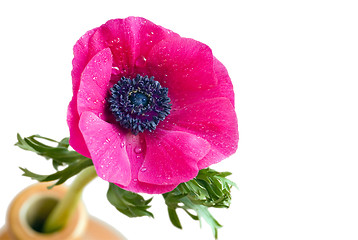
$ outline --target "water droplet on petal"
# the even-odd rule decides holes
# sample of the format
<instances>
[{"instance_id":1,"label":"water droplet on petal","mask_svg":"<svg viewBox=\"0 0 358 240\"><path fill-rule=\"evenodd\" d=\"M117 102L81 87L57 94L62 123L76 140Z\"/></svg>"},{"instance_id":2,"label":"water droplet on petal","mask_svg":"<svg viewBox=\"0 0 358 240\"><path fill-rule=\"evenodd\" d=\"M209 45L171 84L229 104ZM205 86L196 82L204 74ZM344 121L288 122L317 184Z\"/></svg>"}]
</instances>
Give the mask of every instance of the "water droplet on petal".
<instances>
[{"instance_id":1,"label":"water droplet on petal","mask_svg":"<svg viewBox=\"0 0 358 240\"><path fill-rule=\"evenodd\" d=\"M144 167L139 170L142 172L148 171L147 170L147 168Z\"/></svg>"},{"instance_id":2,"label":"water droplet on petal","mask_svg":"<svg viewBox=\"0 0 358 240\"><path fill-rule=\"evenodd\" d=\"M147 42L146 41L146 45L148 45L148 46L152 44L154 42L151 40Z\"/></svg>"},{"instance_id":3,"label":"water droplet on petal","mask_svg":"<svg viewBox=\"0 0 358 240\"><path fill-rule=\"evenodd\" d=\"M123 141L120 145L121 148L124 148L125 144Z\"/></svg>"},{"instance_id":4,"label":"water droplet on petal","mask_svg":"<svg viewBox=\"0 0 358 240\"><path fill-rule=\"evenodd\" d=\"M136 61L136 66L140 67L144 67L146 64L147 59L142 55L143 56L138 57Z\"/></svg>"},{"instance_id":5,"label":"water droplet on petal","mask_svg":"<svg viewBox=\"0 0 358 240\"><path fill-rule=\"evenodd\" d=\"M140 154L142 152L142 148L140 147L136 147L135 146L134 151L136 154Z\"/></svg>"}]
</instances>

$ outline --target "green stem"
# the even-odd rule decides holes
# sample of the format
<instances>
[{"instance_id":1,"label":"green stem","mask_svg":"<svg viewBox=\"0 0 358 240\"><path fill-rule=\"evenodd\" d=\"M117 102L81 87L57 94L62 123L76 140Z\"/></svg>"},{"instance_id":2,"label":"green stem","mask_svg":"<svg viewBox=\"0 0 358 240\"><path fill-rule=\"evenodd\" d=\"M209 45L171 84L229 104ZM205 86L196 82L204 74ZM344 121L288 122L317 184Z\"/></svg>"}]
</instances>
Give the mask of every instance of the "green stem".
<instances>
[{"instance_id":1,"label":"green stem","mask_svg":"<svg viewBox=\"0 0 358 240\"><path fill-rule=\"evenodd\" d=\"M87 184L97 176L94 166L91 166L81 171L72 183L69 188L65 195L56 206L50 214L45 223L43 229L43 233L51 233L56 231L64 227L67 223L76 209L78 205L80 199L84 188Z\"/></svg>"}]
</instances>

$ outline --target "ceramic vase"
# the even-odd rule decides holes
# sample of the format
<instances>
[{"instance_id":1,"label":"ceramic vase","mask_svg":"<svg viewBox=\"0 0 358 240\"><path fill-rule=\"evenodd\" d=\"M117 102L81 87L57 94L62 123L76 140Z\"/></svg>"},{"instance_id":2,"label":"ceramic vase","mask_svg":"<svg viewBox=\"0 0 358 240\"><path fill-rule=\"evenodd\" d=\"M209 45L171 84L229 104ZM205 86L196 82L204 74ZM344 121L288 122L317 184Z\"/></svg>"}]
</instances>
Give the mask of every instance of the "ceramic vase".
<instances>
[{"instance_id":1,"label":"ceramic vase","mask_svg":"<svg viewBox=\"0 0 358 240\"><path fill-rule=\"evenodd\" d=\"M53 233L47 234L41 233L40 229L49 213L57 203L65 194L67 188L63 186L57 186L48 191L47 187L50 184L38 183L27 188L18 194L9 206L5 225L0 231L0 240L126 240L121 234L109 226L97 219L88 215L86 209L81 201L74 215L63 229Z\"/></svg>"}]
</instances>

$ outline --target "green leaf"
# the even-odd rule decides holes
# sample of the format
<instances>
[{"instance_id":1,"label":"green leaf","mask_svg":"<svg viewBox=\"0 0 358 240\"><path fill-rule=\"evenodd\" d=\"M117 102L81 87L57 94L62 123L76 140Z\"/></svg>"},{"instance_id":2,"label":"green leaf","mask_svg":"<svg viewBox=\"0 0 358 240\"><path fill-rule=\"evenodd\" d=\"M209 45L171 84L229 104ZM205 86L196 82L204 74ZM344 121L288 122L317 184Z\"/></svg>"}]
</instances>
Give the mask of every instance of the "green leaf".
<instances>
[{"instance_id":1,"label":"green leaf","mask_svg":"<svg viewBox=\"0 0 358 240\"><path fill-rule=\"evenodd\" d=\"M17 138L18 142L15 145L25 150L34 152L39 155L44 157L47 159L52 159L54 168L57 170L59 166L63 166L67 164L71 164L71 163L81 159L87 159L85 157L75 151L68 150L69 145L68 142L68 138L64 138L59 142L49 138L44 137L37 135L33 135L29 137L23 138L18 133ZM53 143L57 143L57 146L54 147L39 141L40 140L44 140Z\"/></svg>"},{"instance_id":2,"label":"green leaf","mask_svg":"<svg viewBox=\"0 0 358 240\"><path fill-rule=\"evenodd\" d=\"M36 174L32 172L27 169L19 167L24 172L23 175L31 178L40 182L46 182L58 180L48 188L51 188L56 185L59 185L63 183L70 178L76 175L84 169L92 165L93 165L92 160L87 158L86 159L78 160L74 162L67 167L61 171L56 171L58 172L48 175L44 175Z\"/></svg>"},{"instance_id":3,"label":"green leaf","mask_svg":"<svg viewBox=\"0 0 358 240\"><path fill-rule=\"evenodd\" d=\"M165 202L168 207L168 212L170 220L174 226L182 228L176 209L183 209L192 219L201 221L202 218L204 220L209 224L212 229L214 237L218 238L218 229L222 227L214 217L210 214L209 209L210 207L219 208L229 208L231 201L231 188L237 185L226 178L228 176L232 174L228 172L218 172L208 168L199 171L197 177L187 182L179 184L173 191L163 194ZM191 213L193 210L196 214Z\"/></svg>"},{"instance_id":4,"label":"green leaf","mask_svg":"<svg viewBox=\"0 0 358 240\"><path fill-rule=\"evenodd\" d=\"M69 147L69 137L65 137L67 138L63 138L59 143L58 141L58 147L62 147L67 148Z\"/></svg>"},{"instance_id":5,"label":"green leaf","mask_svg":"<svg viewBox=\"0 0 358 240\"><path fill-rule=\"evenodd\" d=\"M92 160L74 151L69 150L69 138L64 138L59 142L49 138L38 135L33 135L29 137L23 138L18 133L17 138L18 141L15 145L25 150L33 152L47 159L52 159L52 164L56 171L57 172L47 175L43 175L34 173L29 170L24 168L20 168L23 172L23 176L31 177L31 178L41 182L56 181L50 188L63 183L70 178L76 175L81 171L89 166L93 165ZM57 167L66 166L63 170L59 171ZM49 145L50 143L55 146Z\"/></svg>"},{"instance_id":6,"label":"green leaf","mask_svg":"<svg viewBox=\"0 0 358 240\"><path fill-rule=\"evenodd\" d=\"M200 170L198 176L192 180L185 183L179 184L178 188L182 193L186 193L191 200L196 203L204 205L208 207L223 208L229 208L231 201L231 189L233 186L236 187L236 184L226 178L228 176L232 174L228 172L218 172L214 170L208 168L206 169Z\"/></svg>"},{"instance_id":7,"label":"green leaf","mask_svg":"<svg viewBox=\"0 0 358 240\"><path fill-rule=\"evenodd\" d=\"M208 223L212 230L215 238L216 240L218 237L218 229L222 227L214 217L212 216L207 207L201 205L197 205L192 202L187 198L183 198L182 201L183 202L185 207L195 210L197 212L199 220L202 218Z\"/></svg>"},{"instance_id":8,"label":"green leaf","mask_svg":"<svg viewBox=\"0 0 358 240\"><path fill-rule=\"evenodd\" d=\"M182 229L182 225L181 224L175 208L168 207L168 212L171 223L176 227L180 229Z\"/></svg>"},{"instance_id":9,"label":"green leaf","mask_svg":"<svg viewBox=\"0 0 358 240\"><path fill-rule=\"evenodd\" d=\"M141 195L131 192L125 190L112 183L109 183L109 188L107 192L107 198L110 203L119 211L129 217L138 217L145 216L154 217L152 213L146 210L151 207L148 205L152 199L145 200Z\"/></svg>"},{"instance_id":10,"label":"green leaf","mask_svg":"<svg viewBox=\"0 0 358 240\"><path fill-rule=\"evenodd\" d=\"M180 221L176 212L176 209L179 208L183 209L193 220L199 220L203 219L208 223L212 230L214 236L216 240L218 236L218 229L223 226L221 226L218 222L210 213L208 209L208 207L192 202L187 196L179 198L181 199L177 202L175 208L173 202L170 202L172 203L168 205L168 212L170 220L174 226L175 226L181 229L182 227L180 223ZM167 201L172 201L167 199L176 199L171 195L176 195L175 190L174 192L172 191L171 193L163 194L167 204ZM196 215L195 215L189 212L189 210L193 210L198 214Z\"/></svg>"}]
</instances>

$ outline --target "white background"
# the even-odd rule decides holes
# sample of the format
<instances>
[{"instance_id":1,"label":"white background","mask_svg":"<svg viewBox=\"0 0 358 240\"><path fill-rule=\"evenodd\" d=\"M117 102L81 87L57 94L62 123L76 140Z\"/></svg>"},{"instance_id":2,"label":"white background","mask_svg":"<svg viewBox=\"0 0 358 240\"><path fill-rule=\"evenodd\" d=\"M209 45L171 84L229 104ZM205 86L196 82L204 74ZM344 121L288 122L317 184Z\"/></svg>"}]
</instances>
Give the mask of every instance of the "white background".
<instances>
[{"instance_id":1,"label":"white background","mask_svg":"<svg viewBox=\"0 0 358 240\"><path fill-rule=\"evenodd\" d=\"M72 48L77 39L88 30L98 26L110 19L131 16L142 16L180 34L206 43L213 49L214 55L224 63L230 74L235 88L240 137L239 149L235 155L214 167L219 170L229 170L233 172L232 179L238 183L240 189L233 191L232 208L212 212L224 226L219 232L219 239L226 240L238 239L242 240L333 239L342 240L358 239L358 77L358 6L356 1L333 0L268 1L264 0L236 1L201 1L197 0L163 1L146 0L106 1L13 1L0 2L0 94L1 114L0 145L1 151L0 164L0 225L4 224L7 206L18 191L35 182L22 176L18 166L22 166L41 173L48 173L52 167L42 158L14 147L17 131L25 137L36 133L57 139L67 136L66 111L71 95L71 76ZM118 213L106 200L107 183L97 178L84 191L84 201L90 213L109 223L120 231L130 240L149 239L164 240L169 239L208 240L213 239L209 228L204 224L202 228L183 214L182 219L184 230L178 230L170 225L161 196L154 197L152 210L157 218L130 219Z\"/></svg>"}]
</instances>

